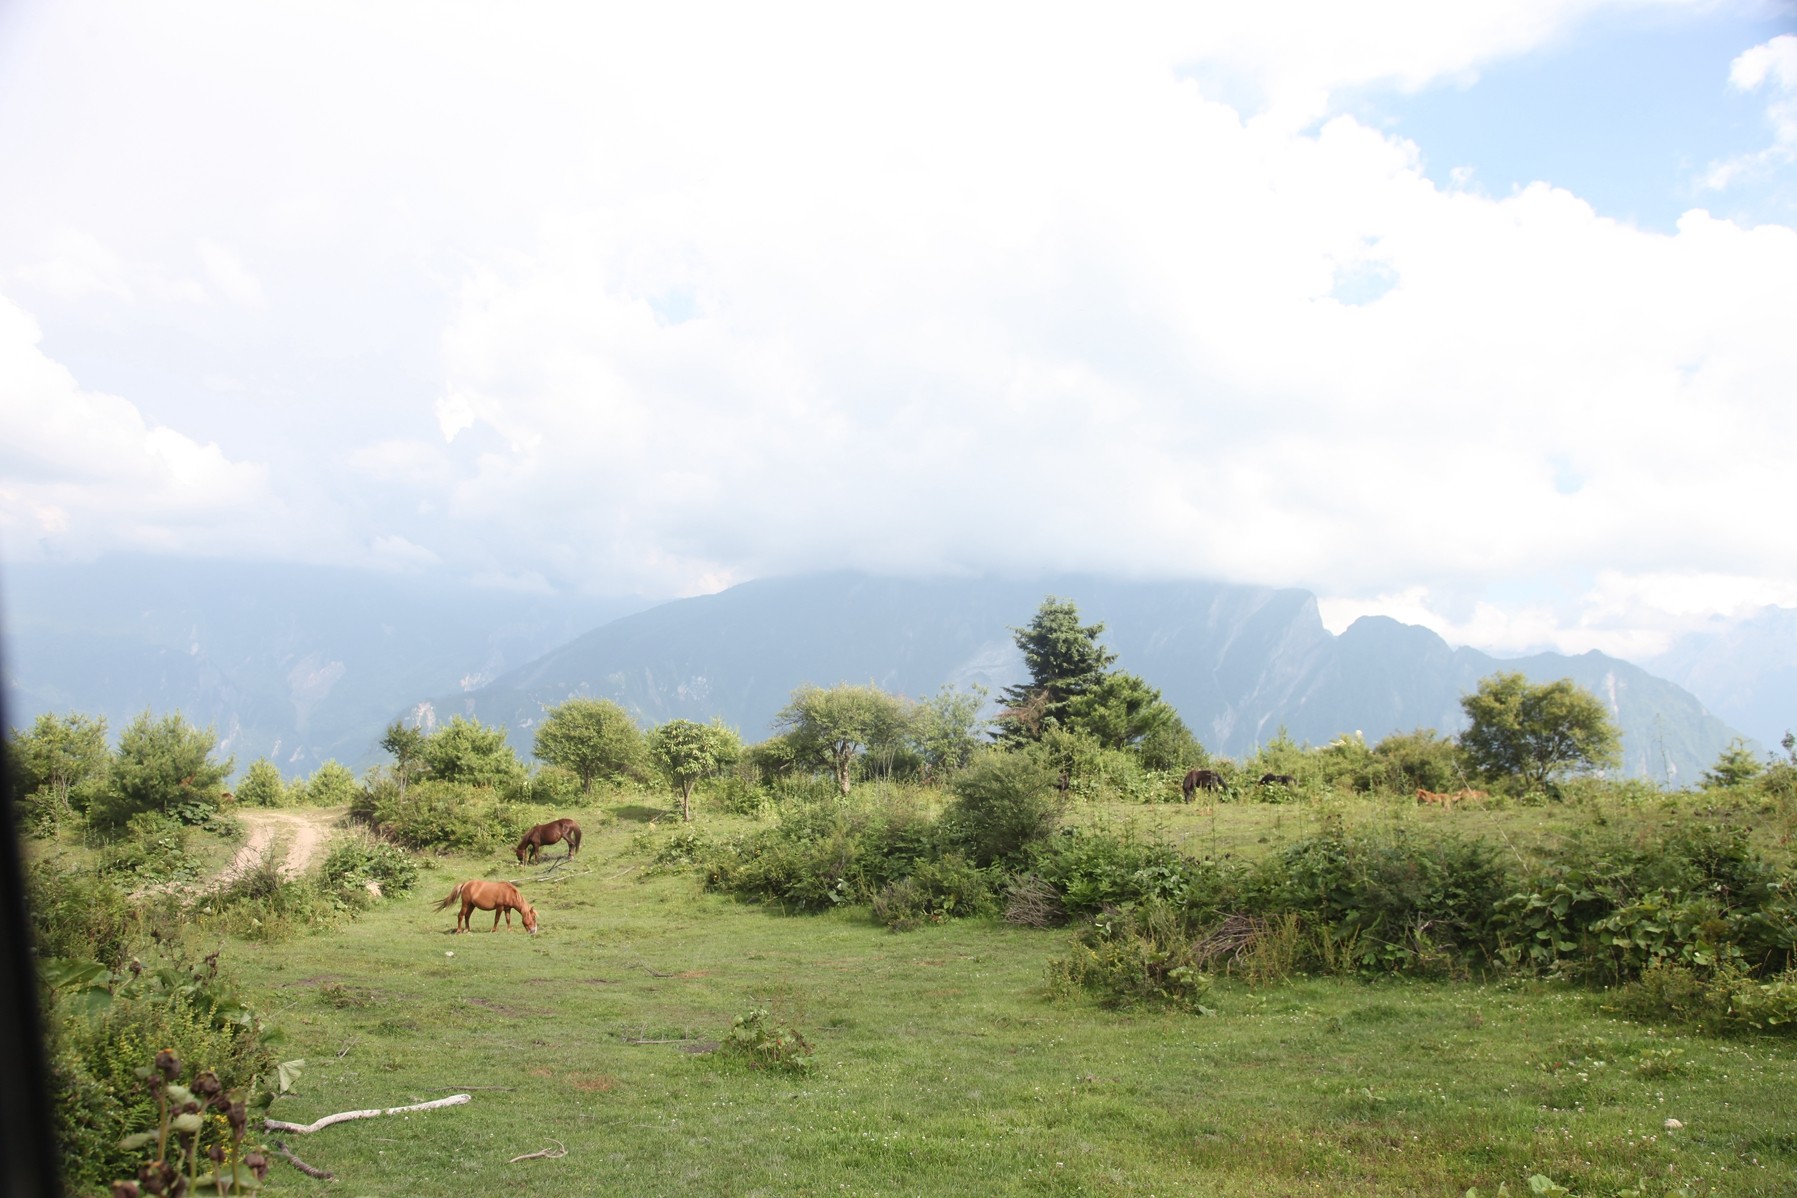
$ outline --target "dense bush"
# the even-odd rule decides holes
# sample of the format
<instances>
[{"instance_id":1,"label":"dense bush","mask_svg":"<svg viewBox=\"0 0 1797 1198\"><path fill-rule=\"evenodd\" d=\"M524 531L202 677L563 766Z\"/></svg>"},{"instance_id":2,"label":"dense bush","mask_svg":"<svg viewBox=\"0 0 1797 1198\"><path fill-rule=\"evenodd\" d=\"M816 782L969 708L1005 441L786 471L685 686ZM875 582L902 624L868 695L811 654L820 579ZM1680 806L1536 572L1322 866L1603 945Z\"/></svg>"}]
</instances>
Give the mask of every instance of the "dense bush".
<instances>
[{"instance_id":1,"label":"dense bush","mask_svg":"<svg viewBox=\"0 0 1797 1198\"><path fill-rule=\"evenodd\" d=\"M52 861L34 863L26 872L27 908L31 916L36 951L40 959L81 958L96 960L108 970L122 969L141 930L147 904L129 900L124 890L111 878L84 871L58 869Z\"/></svg>"},{"instance_id":2,"label":"dense bush","mask_svg":"<svg viewBox=\"0 0 1797 1198\"><path fill-rule=\"evenodd\" d=\"M1050 768L1030 754L990 752L974 759L950 784L955 800L947 815L948 838L978 865L1020 864L1051 836L1062 815L1062 799Z\"/></svg>"},{"instance_id":3,"label":"dense bush","mask_svg":"<svg viewBox=\"0 0 1797 1198\"><path fill-rule=\"evenodd\" d=\"M97 868L104 874L121 877L133 884L185 881L199 877L199 866L190 854L188 826L173 817L156 811L143 811L129 817L120 838L102 847Z\"/></svg>"},{"instance_id":4,"label":"dense bush","mask_svg":"<svg viewBox=\"0 0 1797 1198\"><path fill-rule=\"evenodd\" d=\"M416 882L418 867L411 855L397 846L365 834L352 837L341 837L334 842L320 869L320 885L344 901L359 905L374 895L368 888L373 883L381 897L391 897L410 890Z\"/></svg>"},{"instance_id":5,"label":"dense bush","mask_svg":"<svg viewBox=\"0 0 1797 1198\"><path fill-rule=\"evenodd\" d=\"M1200 938L1182 907L1160 900L1151 900L1126 910L1110 910L1088 921L1079 931L1069 957L1052 960L1048 967L1050 990L1061 995L1079 989L1096 996L1103 1006L1122 1008L1145 1003L1201 1011L1212 982L1199 966L1197 947Z\"/></svg>"},{"instance_id":6,"label":"dense bush","mask_svg":"<svg viewBox=\"0 0 1797 1198\"><path fill-rule=\"evenodd\" d=\"M54 984L47 1011L53 1120L60 1145L66 1193L85 1194L103 1191L114 1178L133 1175L139 1155L120 1147L120 1138L153 1126L155 1107L138 1074L165 1048L181 1060L212 1069L226 1089L256 1090L258 1079L272 1071L276 1060L256 1014L240 1001L230 980L219 971L216 954L199 962L177 959L115 971L67 969L45 971Z\"/></svg>"},{"instance_id":7,"label":"dense bush","mask_svg":"<svg viewBox=\"0 0 1797 1198\"><path fill-rule=\"evenodd\" d=\"M382 835L411 849L457 852L475 855L486 854L510 847L516 841L515 824L501 819L499 794L493 788L433 780L420 781L403 788L384 779L369 788L367 801L352 804L351 815L366 819Z\"/></svg>"}]
</instances>

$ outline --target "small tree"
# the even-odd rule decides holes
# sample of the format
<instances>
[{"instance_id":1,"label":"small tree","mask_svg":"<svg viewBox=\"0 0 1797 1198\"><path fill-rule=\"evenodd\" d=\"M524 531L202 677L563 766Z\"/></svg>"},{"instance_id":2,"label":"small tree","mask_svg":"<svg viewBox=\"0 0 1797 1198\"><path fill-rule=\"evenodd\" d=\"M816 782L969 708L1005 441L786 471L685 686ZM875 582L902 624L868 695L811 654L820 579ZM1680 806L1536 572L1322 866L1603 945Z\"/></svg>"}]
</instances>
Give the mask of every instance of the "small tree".
<instances>
[{"instance_id":1,"label":"small tree","mask_svg":"<svg viewBox=\"0 0 1797 1198\"><path fill-rule=\"evenodd\" d=\"M904 701L873 686L855 686L844 684L826 689L809 685L800 687L777 717L776 725L790 730L791 741L802 757L830 770L843 796L849 794L855 761L867 745L877 743L903 720Z\"/></svg>"},{"instance_id":2,"label":"small tree","mask_svg":"<svg viewBox=\"0 0 1797 1198\"><path fill-rule=\"evenodd\" d=\"M1419 728L1407 733L1394 733L1379 741L1371 752L1383 768L1385 785L1400 792L1410 792L1420 788L1441 793L1464 786L1460 749L1453 740L1442 736L1434 729Z\"/></svg>"},{"instance_id":3,"label":"small tree","mask_svg":"<svg viewBox=\"0 0 1797 1198\"><path fill-rule=\"evenodd\" d=\"M688 720L675 720L655 727L648 736L648 752L663 773L682 792L682 821L690 821L690 800L694 788L699 781L730 768L742 754L741 740L734 731L716 723L707 725Z\"/></svg>"},{"instance_id":4,"label":"small tree","mask_svg":"<svg viewBox=\"0 0 1797 1198\"><path fill-rule=\"evenodd\" d=\"M306 802L312 805L329 807L350 805L361 788L353 772L334 760L327 760L311 776L306 783L303 791Z\"/></svg>"},{"instance_id":5,"label":"small tree","mask_svg":"<svg viewBox=\"0 0 1797 1198\"><path fill-rule=\"evenodd\" d=\"M1063 804L1053 771L1031 754L990 750L976 758L950 784L956 799L948 814L953 837L976 864L983 866L1018 861L1048 838L1059 823Z\"/></svg>"},{"instance_id":6,"label":"small tree","mask_svg":"<svg viewBox=\"0 0 1797 1198\"><path fill-rule=\"evenodd\" d=\"M520 784L526 776L524 766L508 742L504 728L481 725L480 721L458 716L425 738L420 749L421 761L432 778L443 781L498 788Z\"/></svg>"},{"instance_id":7,"label":"small tree","mask_svg":"<svg viewBox=\"0 0 1797 1198\"><path fill-rule=\"evenodd\" d=\"M18 772L19 795L43 794L60 810L71 813L84 807L105 776L110 756L106 741L107 724L104 718L92 718L76 713L60 716L40 714L29 732L11 731L12 768Z\"/></svg>"},{"instance_id":8,"label":"small tree","mask_svg":"<svg viewBox=\"0 0 1797 1198\"><path fill-rule=\"evenodd\" d=\"M1105 749L1134 749L1147 738L1159 734L1176 734L1175 728L1183 729L1183 723L1175 710L1162 700L1160 692L1134 674L1119 671L1107 674L1065 704L1065 721L1068 726L1087 732Z\"/></svg>"},{"instance_id":9,"label":"small tree","mask_svg":"<svg viewBox=\"0 0 1797 1198\"><path fill-rule=\"evenodd\" d=\"M407 785L424 771L424 748L427 736L419 727L406 725L403 721L395 720L387 729L380 743L381 748L395 757L394 776L402 795Z\"/></svg>"},{"instance_id":10,"label":"small tree","mask_svg":"<svg viewBox=\"0 0 1797 1198\"><path fill-rule=\"evenodd\" d=\"M211 758L217 740L212 730L193 728L177 713L155 721L147 710L123 730L105 790L103 803L106 822L121 826L139 812L155 811L191 824L202 823L219 809L222 782L232 773L232 758L218 763Z\"/></svg>"},{"instance_id":11,"label":"small tree","mask_svg":"<svg viewBox=\"0 0 1797 1198\"><path fill-rule=\"evenodd\" d=\"M1491 777L1515 776L1532 788L1545 787L1555 776L1575 769L1595 769L1618 762L1620 737L1602 702L1568 678L1542 685L1531 685L1521 673L1498 673L1481 681L1476 692L1460 700L1470 724L1458 741L1467 761L1478 773Z\"/></svg>"},{"instance_id":12,"label":"small tree","mask_svg":"<svg viewBox=\"0 0 1797 1198\"><path fill-rule=\"evenodd\" d=\"M1700 784L1704 789L1719 789L1752 782L1762 771L1762 765L1749 748L1745 740L1738 737L1732 740L1713 766L1702 777Z\"/></svg>"},{"instance_id":13,"label":"small tree","mask_svg":"<svg viewBox=\"0 0 1797 1198\"><path fill-rule=\"evenodd\" d=\"M966 765L981 745L980 735L985 723L978 715L987 693L983 687L976 686L967 691L956 691L946 686L934 697L914 707L911 729L913 744L924 765L926 777L950 775Z\"/></svg>"},{"instance_id":14,"label":"small tree","mask_svg":"<svg viewBox=\"0 0 1797 1198\"><path fill-rule=\"evenodd\" d=\"M567 770L579 778L582 792L590 795L593 780L605 775L628 775L639 771L643 753L643 737L634 720L622 706L610 700L574 698L550 709L535 735L532 752L540 760Z\"/></svg>"},{"instance_id":15,"label":"small tree","mask_svg":"<svg viewBox=\"0 0 1797 1198\"><path fill-rule=\"evenodd\" d=\"M1001 740L1014 743L1038 740L1046 727L1066 723L1069 703L1101 683L1117 655L1097 643L1105 625L1082 626L1075 603L1048 596L1028 625L1012 630L1030 676L1029 681L1006 688L1000 700L1004 710L999 717Z\"/></svg>"},{"instance_id":16,"label":"small tree","mask_svg":"<svg viewBox=\"0 0 1797 1198\"><path fill-rule=\"evenodd\" d=\"M251 764L242 780L236 785L235 796L239 804L260 807L280 807L288 801L289 789L278 768L266 758L260 758Z\"/></svg>"}]
</instances>

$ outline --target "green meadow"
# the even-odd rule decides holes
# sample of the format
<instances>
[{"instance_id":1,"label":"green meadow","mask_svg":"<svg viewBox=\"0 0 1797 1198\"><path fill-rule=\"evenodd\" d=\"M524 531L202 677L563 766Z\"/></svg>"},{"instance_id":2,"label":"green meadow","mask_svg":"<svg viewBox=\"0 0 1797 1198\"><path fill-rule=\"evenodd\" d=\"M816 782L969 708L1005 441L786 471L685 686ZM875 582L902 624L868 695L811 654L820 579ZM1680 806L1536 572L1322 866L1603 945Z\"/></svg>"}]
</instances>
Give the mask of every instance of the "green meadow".
<instances>
[{"instance_id":1,"label":"green meadow","mask_svg":"<svg viewBox=\"0 0 1797 1198\"><path fill-rule=\"evenodd\" d=\"M1787 1035L1718 1036L1622 1015L1606 991L1528 978L1294 977L1254 986L1221 971L1198 1012L1109 1007L1050 986L1050 962L1070 952L1072 930L1016 927L995 917L952 919L897 933L876 924L864 905L800 915L707 892L698 873L655 866L680 824L637 800L574 811L588 831L580 855L519 868L509 853L431 858L413 890L316 931L228 933L202 917L180 929L189 953L220 951L248 1003L281 1031L280 1058L305 1060L299 1079L268 1113L288 1122L469 1094L466 1105L338 1123L308 1135L270 1134L334 1180L315 1180L278 1161L267 1179L271 1192L388 1195L629 1193L635 1195L1309 1195L1786 1195L1797 1192L1797 1056ZM1744 823L1775 852L1789 839L1776 814L1750 807L1693 810L1698 798L1670 796L1649 803L1429 809L1385 801L1197 806L1076 805L1076 822L1136 826L1195 855L1263 855L1316 832L1320 822L1477 836L1524 855L1581 827L1619 824L1649 841L1662 821L1697 817ZM460 878L514 879L540 914L535 938L477 911L473 934L451 935L455 912L433 907ZM759 822L700 810L696 826L714 837L754 830Z\"/></svg>"}]
</instances>

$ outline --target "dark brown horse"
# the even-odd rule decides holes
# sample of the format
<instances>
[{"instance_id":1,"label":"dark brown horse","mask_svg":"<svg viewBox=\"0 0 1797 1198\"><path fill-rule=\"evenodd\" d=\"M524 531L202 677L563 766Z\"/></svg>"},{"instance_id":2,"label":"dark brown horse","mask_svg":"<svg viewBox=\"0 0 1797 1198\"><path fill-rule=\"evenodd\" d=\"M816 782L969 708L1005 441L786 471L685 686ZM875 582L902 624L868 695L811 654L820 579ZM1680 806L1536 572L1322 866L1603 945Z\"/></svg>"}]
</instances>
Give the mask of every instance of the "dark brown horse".
<instances>
[{"instance_id":1,"label":"dark brown horse","mask_svg":"<svg viewBox=\"0 0 1797 1198\"><path fill-rule=\"evenodd\" d=\"M1185 776L1182 783L1182 793L1184 802L1190 802L1196 790L1216 791L1224 789L1226 784L1224 778L1219 772L1208 769L1192 769Z\"/></svg>"},{"instance_id":2,"label":"dark brown horse","mask_svg":"<svg viewBox=\"0 0 1797 1198\"><path fill-rule=\"evenodd\" d=\"M530 861L534 862L537 858L539 848L566 840L568 847L567 856L571 857L580 846L582 835L577 821L570 818L563 818L532 827L524 836L516 847L517 860L522 864L526 862L527 852Z\"/></svg>"},{"instance_id":3,"label":"dark brown horse","mask_svg":"<svg viewBox=\"0 0 1797 1198\"><path fill-rule=\"evenodd\" d=\"M502 913L510 930L512 913L515 909L520 914L526 931L533 935L538 931L535 911L511 882L472 880L458 883L445 899L436 904L436 910L443 910L459 900L461 904L455 932L471 931L471 913L476 908L494 911L493 929L495 933Z\"/></svg>"},{"instance_id":4,"label":"dark brown horse","mask_svg":"<svg viewBox=\"0 0 1797 1198\"><path fill-rule=\"evenodd\" d=\"M1263 787L1276 784L1290 788L1296 786L1296 780L1294 776L1287 774L1266 773L1261 776L1258 784Z\"/></svg>"}]
</instances>

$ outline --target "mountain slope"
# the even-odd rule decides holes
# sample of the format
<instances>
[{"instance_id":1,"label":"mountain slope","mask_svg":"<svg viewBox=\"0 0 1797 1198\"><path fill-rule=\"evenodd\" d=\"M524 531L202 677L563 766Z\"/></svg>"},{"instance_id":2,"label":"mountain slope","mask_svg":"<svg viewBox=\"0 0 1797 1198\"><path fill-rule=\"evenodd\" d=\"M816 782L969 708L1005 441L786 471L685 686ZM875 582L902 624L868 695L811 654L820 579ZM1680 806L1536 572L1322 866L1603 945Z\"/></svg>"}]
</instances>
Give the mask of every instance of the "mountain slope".
<instances>
[{"instance_id":1,"label":"mountain slope","mask_svg":"<svg viewBox=\"0 0 1797 1198\"><path fill-rule=\"evenodd\" d=\"M770 734L777 712L800 684L870 683L918 699L944 686L984 685L992 695L1025 675L1011 630L1027 622L1047 594L1074 600L1086 621L1102 622L1121 667L1156 685L1207 747L1236 757L1251 753L1281 730L1315 745L1357 731L1371 744L1390 733L1431 726L1449 734L1464 725L1458 699L1495 671L1515 670L1538 682L1570 677L1605 700L1623 732L1626 773L1676 785L1694 781L1734 734L1685 691L1630 664L1598 653L1499 660L1473 650L1452 648L1430 631L1376 616L1358 621L1338 637L1325 630L1309 592L1193 582L1135 582L1074 576L1019 580L969 579L903 580L838 574L752 582L715 595L665 604L598 628L484 687L429 704L437 719L458 712L510 727L521 750L544 709L575 695L617 699L647 724L672 718L725 719L752 741Z\"/></svg>"}]
</instances>

